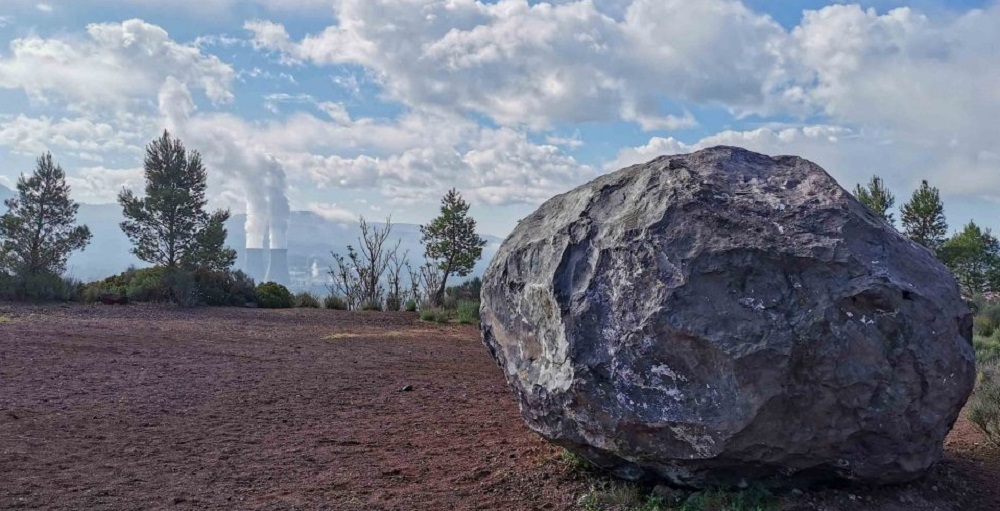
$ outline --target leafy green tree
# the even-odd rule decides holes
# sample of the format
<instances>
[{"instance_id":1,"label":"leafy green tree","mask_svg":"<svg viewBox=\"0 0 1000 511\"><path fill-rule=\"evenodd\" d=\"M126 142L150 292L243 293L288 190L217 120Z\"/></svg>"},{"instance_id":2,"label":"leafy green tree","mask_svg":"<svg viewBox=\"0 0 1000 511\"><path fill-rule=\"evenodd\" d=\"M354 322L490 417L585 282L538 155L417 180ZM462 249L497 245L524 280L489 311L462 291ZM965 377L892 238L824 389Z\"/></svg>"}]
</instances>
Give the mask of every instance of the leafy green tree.
<instances>
[{"instance_id":1,"label":"leafy green tree","mask_svg":"<svg viewBox=\"0 0 1000 511\"><path fill-rule=\"evenodd\" d=\"M64 170L54 162L51 153L46 153L39 158L31 176L22 175L17 182L17 195L5 201L9 211L0 218L0 267L7 273L24 277L42 274L60 275L64 272L69 253L84 249L90 242L91 234L87 226L76 226L76 217L79 205L69 198L70 187L66 183Z\"/></svg>"},{"instance_id":2,"label":"leafy green tree","mask_svg":"<svg viewBox=\"0 0 1000 511\"><path fill-rule=\"evenodd\" d=\"M231 216L228 210L218 210L210 214L206 210L207 172L197 151L187 151L182 142L166 132L147 146L144 167L146 183L144 197L137 196L130 190L122 190L118 199L123 208L125 220L119 225L134 245L132 252L141 260L168 268L225 270L231 267L236 257L236 251L225 247L226 230L223 223Z\"/></svg>"},{"instance_id":3,"label":"leafy green tree","mask_svg":"<svg viewBox=\"0 0 1000 511\"><path fill-rule=\"evenodd\" d=\"M943 243L938 255L942 261L953 273L967 295L972 295L991 290L996 281L1000 268L1000 242L991 233L989 229L983 229L971 221L962 230Z\"/></svg>"},{"instance_id":4,"label":"leafy green tree","mask_svg":"<svg viewBox=\"0 0 1000 511\"><path fill-rule=\"evenodd\" d=\"M884 181L874 174L866 186L859 184L856 185L854 192L855 197L869 208L884 218L890 225L894 225L894 215L888 211L895 205L895 197L885 186Z\"/></svg>"},{"instance_id":5,"label":"leafy green tree","mask_svg":"<svg viewBox=\"0 0 1000 511\"><path fill-rule=\"evenodd\" d=\"M901 207L901 220L904 234L914 241L936 252L941 246L947 233L947 225L938 188L929 186L925 179L908 202Z\"/></svg>"},{"instance_id":6,"label":"leafy green tree","mask_svg":"<svg viewBox=\"0 0 1000 511\"><path fill-rule=\"evenodd\" d=\"M442 199L439 216L432 220L430 224L421 226L422 242L425 248L425 258L433 263L442 275L433 299L436 304L441 304L446 287L448 277L454 274L463 277L471 272L476 262L481 258L482 250L487 242L476 233L476 221L468 216L469 206L455 189L450 189Z\"/></svg>"},{"instance_id":7,"label":"leafy green tree","mask_svg":"<svg viewBox=\"0 0 1000 511\"><path fill-rule=\"evenodd\" d=\"M230 215L229 210L217 210L209 215L208 219L203 228L196 234L195 243L198 249L192 252L185 265L186 267L217 272L226 272L233 266L236 256L236 251L226 247L227 230L224 226Z\"/></svg>"}]
</instances>

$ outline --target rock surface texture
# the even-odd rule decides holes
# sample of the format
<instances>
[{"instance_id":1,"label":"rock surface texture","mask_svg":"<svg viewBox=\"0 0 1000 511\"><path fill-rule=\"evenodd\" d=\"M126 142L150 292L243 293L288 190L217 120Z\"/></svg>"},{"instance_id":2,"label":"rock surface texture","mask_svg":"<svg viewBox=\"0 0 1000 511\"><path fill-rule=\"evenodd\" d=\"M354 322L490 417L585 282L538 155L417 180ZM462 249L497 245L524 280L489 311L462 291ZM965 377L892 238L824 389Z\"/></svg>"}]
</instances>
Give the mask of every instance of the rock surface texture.
<instances>
[{"instance_id":1,"label":"rock surface texture","mask_svg":"<svg viewBox=\"0 0 1000 511\"><path fill-rule=\"evenodd\" d=\"M820 167L796 156L771 157L732 147L717 147L685 155L667 156L611 173L549 201L520 223L502 246L484 277L481 312L483 341L503 370L529 426L542 436L627 479L656 478L687 486L734 485L755 481L776 487L842 479L886 484L914 479L941 457L943 441L971 391L975 375L971 315L948 271L926 250L903 237L844 190Z\"/></svg>"}]
</instances>

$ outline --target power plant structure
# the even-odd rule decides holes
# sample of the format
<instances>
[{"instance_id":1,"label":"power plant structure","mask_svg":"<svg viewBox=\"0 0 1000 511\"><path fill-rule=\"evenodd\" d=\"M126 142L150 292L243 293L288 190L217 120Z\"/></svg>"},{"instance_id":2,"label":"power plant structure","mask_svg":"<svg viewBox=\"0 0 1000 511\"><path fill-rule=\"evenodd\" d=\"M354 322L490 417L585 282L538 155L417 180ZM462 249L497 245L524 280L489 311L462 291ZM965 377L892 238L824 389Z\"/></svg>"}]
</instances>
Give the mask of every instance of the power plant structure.
<instances>
[{"instance_id":1,"label":"power plant structure","mask_svg":"<svg viewBox=\"0 0 1000 511\"><path fill-rule=\"evenodd\" d=\"M265 275L265 271L268 264L268 255L265 249L261 247L247 247L245 253L244 266L243 271L256 282L260 283Z\"/></svg>"},{"instance_id":2,"label":"power plant structure","mask_svg":"<svg viewBox=\"0 0 1000 511\"><path fill-rule=\"evenodd\" d=\"M263 221L259 217L248 215L247 227L246 231L247 239L244 265L244 272L258 283L269 282L275 282L288 287L290 283L290 276L288 264L288 252L286 243L287 229L287 219L283 222L275 222L273 218Z\"/></svg>"},{"instance_id":3,"label":"power plant structure","mask_svg":"<svg viewBox=\"0 0 1000 511\"><path fill-rule=\"evenodd\" d=\"M268 249L256 247L247 247L246 251L243 271L257 283L274 282L288 287L290 283L290 277L287 256L288 252L287 248L276 248Z\"/></svg>"},{"instance_id":4,"label":"power plant structure","mask_svg":"<svg viewBox=\"0 0 1000 511\"><path fill-rule=\"evenodd\" d=\"M263 187L247 186L247 215L245 227L246 237L246 258L243 271L257 282L275 282L287 287L291 284L288 263L287 236L290 211L287 198L284 193L285 185L283 172L274 157L266 156L260 166L266 169Z\"/></svg>"},{"instance_id":5,"label":"power plant structure","mask_svg":"<svg viewBox=\"0 0 1000 511\"><path fill-rule=\"evenodd\" d=\"M264 282L275 282L283 285L287 287L290 285L290 279L287 256L288 251L287 248L273 248L269 250L269 262Z\"/></svg>"},{"instance_id":6,"label":"power plant structure","mask_svg":"<svg viewBox=\"0 0 1000 511\"><path fill-rule=\"evenodd\" d=\"M160 111L166 118L170 131L183 134L183 138L198 140L198 145L206 147L205 155L212 165L242 184L246 202L246 251L242 262L244 272L258 283L270 280L288 286L290 282L286 243L290 211L286 194L287 186L284 167L278 158L267 152L265 147L235 136L221 136L218 130L205 131L197 129L191 122L190 115L194 108L194 103L189 91L179 82L175 80L166 82L158 99Z\"/></svg>"},{"instance_id":7,"label":"power plant structure","mask_svg":"<svg viewBox=\"0 0 1000 511\"><path fill-rule=\"evenodd\" d=\"M276 282L286 287L291 284L291 278L288 273L288 248L272 248L246 247L246 258L243 263L243 272L257 283L266 282Z\"/></svg>"}]
</instances>

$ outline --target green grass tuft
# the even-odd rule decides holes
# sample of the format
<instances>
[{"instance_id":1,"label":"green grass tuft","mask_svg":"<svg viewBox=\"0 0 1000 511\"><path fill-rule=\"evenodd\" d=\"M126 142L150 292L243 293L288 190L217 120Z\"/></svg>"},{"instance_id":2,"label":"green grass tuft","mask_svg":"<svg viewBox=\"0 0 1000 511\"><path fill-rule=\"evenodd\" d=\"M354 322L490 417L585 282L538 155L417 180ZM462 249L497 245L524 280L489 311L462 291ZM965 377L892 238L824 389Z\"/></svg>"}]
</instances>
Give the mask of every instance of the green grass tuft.
<instances>
[{"instance_id":1,"label":"green grass tuft","mask_svg":"<svg viewBox=\"0 0 1000 511\"><path fill-rule=\"evenodd\" d=\"M571 472L578 473L584 473L591 472L594 467L595 466L583 457L567 449L563 449L560 454L560 460Z\"/></svg>"},{"instance_id":2,"label":"green grass tuft","mask_svg":"<svg viewBox=\"0 0 1000 511\"><path fill-rule=\"evenodd\" d=\"M669 511L659 496L644 494L639 486L632 484L620 482L612 482L599 487L593 488L579 500L579 504L585 511Z\"/></svg>"},{"instance_id":3,"label":"green grass tuft","mask_svg":"<svg viewBox=\"0 0 1000 511\"><path fill-rule=\"evenodd\" d=\"M760 487L752 487L739 491L706 490L693 493L684 498L682 493L669 502L668 497L654 493L648 493L639 485L617 481L606 481L595 486L579 500L579 505L587 511L778 511L778 499L770 492Z\"/></svg>"},{"instance_id":4,"label":"green grass tuft","mask_svg":"<svg viewBox=\"0 0 1000 511\"><path fill-rule=\"evenodd\" d=\"M692 494L677 510L682 511L778 511L777 500L769 491L762 488L752 487L748 489L731 492L719 490L707 490Z\"/></svg>"},{"instance_id":5,"label":"green grass tuft","mask_svg":"<svg viewBox=\"0 0 1000 511\"><path fill-rule=\"evenodd\" d=\"M459 322L465 324L478 324L480 320L479 313L479 302L462 300L457 302L457 313Z\"/></svg>"}]
</instances>

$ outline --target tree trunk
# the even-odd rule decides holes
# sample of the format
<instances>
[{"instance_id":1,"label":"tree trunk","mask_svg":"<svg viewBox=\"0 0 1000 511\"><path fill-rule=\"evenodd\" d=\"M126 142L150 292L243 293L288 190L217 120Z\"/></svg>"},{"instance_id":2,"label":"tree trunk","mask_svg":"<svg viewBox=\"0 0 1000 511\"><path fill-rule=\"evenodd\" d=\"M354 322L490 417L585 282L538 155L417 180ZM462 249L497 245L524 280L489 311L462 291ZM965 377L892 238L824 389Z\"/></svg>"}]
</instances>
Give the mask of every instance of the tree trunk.
<instances>
[{"instance_id":1,"label":"tree trunk","mask_svg":"<svg viewBox=\"0 0 1000 511\"><path fill-rule=\"evenodd\" d=\"M32 275L40 272L40 266L41 238L44 227L44 223L46 212L46 207L47 189L44 189L40 195L37 215L38 217L31 241L30 261L27 262L26 273Z\"/></svg>"},{"instance_id":2,"label":"tree trunk","mask_svg":"<svg viewBox=\"0 0 1000 511\"><path fill-rule=\"evenodd\" d=\"M439 288L435 294L434 301L436 306L440 306L442 303L444 295L446 289L446 285L447 279L450 273L450 270L448 270L443 273L441 281Z\"/></svg>"}]
</instances>

